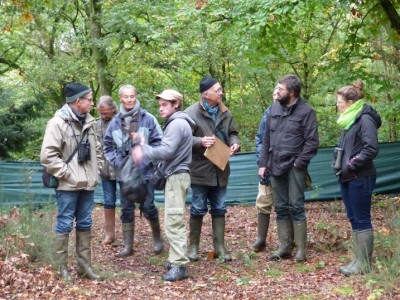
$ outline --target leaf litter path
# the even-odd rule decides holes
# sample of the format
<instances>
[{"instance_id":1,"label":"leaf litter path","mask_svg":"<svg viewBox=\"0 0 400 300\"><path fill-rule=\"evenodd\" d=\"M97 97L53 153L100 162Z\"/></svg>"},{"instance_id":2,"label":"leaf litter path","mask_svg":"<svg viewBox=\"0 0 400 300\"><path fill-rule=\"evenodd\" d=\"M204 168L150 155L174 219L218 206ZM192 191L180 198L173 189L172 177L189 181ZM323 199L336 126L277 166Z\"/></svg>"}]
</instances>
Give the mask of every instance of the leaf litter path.
<instances>
[{"instance_id":1,"label":"leaf litter path","mask_svg":"<svg viewBox=\"0 0 400 300\"><path fill-rule=\"evenodd\" d=\"M252 252L249 247L255 240L257 232L256 211L254 207L246 206L234 206L228 207L226 231L226 243L233 256L233 261L227 263L211 259L213 249L212 244L211 219L209 215L205 215L200 246L201 261L189 264L190 279L173 283L163 281L162 276L165 272L163 265L168 256L168 244L164 235L164 252L160 255L153 255L150 227L146 220L136 211L134 255L124 259L116 257L122 246L116 247L102 245L104 223L102 206L96 206L93 215L94 224L93 228L92 257L94 268L107 278L100 283L84 279L76 279L75 284L65 284L54 276L50 266L16 270L15 280L7 286L0 286L0 299L193 299L367 299L371 292L366 283L367 276L343 277L338 271L339 266L349 261L350 254L347 248L350 242L351 232L341 200L330 202L306 202L308 222L308 260L304 263L296 263L291 260L271 261L266 257L278 247L275 217L273 213L267 240L267 249L259 253ZM382 209L374 208L373 221L376 232L386 229L388 218ZM69 267L75 277L75 260L72 252L69 259ZM121 242L121 223L117 220L117 239ZM160 207L160 222L163 223L163 208ZM189 213L187 209L186 214L187 234Z\"/></svg>"}]
</instances>

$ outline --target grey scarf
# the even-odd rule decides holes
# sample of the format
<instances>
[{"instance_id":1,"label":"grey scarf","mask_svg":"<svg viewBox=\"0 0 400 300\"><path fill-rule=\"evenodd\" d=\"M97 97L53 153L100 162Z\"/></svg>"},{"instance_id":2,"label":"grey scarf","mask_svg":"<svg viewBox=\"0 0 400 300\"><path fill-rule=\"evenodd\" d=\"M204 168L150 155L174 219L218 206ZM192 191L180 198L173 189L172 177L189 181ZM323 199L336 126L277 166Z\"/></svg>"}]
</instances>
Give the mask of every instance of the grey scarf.
<instances>
[{"instance_id":1,"label":"grey scarf","mask_svg":"<svg viewBox=\"0 0 400 300\"><path fill-rule=\"evenodd\" d=\"M121 103L120 108L121 115L120 118L125 120L125 129L129 132L131 122L133 118L138 112L140 108L140 104L139 100L136 100L135 106L130 111L126 111L126 110Z\"/></svg>"}]
</instances>

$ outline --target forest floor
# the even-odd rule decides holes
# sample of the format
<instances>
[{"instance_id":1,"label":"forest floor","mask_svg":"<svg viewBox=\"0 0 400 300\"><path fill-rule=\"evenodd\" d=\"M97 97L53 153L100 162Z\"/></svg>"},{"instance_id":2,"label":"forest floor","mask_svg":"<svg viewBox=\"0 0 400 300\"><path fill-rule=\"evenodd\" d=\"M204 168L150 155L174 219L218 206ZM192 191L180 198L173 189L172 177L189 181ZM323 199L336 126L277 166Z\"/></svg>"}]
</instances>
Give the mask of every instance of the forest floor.
<instances>
[{"instance_id":1,"label":"forest floor","mask_svg":"<svg viewBox=\"0 0 400 300\"><path fill-rule=\"evenodd\" d=\"M278 244L275 219L275 214L272 215L266 251L255 253L251 251L250 246L255 240L257 232L256 211L254 207L246 206L228 206L226 233L226 242L234 261L225 263L219 260L212 259L211 217L207 215L204 220L200 249L201 260L188 265L190 276L187 280L174 283L163 281L162 277L165 272L163 265L168 256L168 244L164 236L165 251L160 255L154 255L152 251L151 231L148 222L136 212L135 252L133 256L123 259L116 256L122 246L118 247L106 246L102 244L104 222L102 206L96 206L93 215L94 220L92 246L92 257L94 269L104 276L106 280L99 282L76 278L73 246L74 237L70 239L69 267L75 280L75 284L67 284L55 277L50 264L21 264L13 267L0 260L0 299L238 299L400 299L400 287L387 293L382 289L376 290L368 284L371 275L345 277L338 272L339 267L349 261L351 254L348 248L351 238L351 230L341 201L330 202L306 202L308 221L308 261L296 264L293 260L271 261L266 257L277 248ZM373 212L373 223L377 235L386 233L392 216L382 206L375 204L384 202L384 197L375 201ZM117 238L121 241L121 223L117 220ZM160 218L163 223L163 208L160 206ZM7 272L9 280L4 281Z\"/></svg>"}]
</instances>

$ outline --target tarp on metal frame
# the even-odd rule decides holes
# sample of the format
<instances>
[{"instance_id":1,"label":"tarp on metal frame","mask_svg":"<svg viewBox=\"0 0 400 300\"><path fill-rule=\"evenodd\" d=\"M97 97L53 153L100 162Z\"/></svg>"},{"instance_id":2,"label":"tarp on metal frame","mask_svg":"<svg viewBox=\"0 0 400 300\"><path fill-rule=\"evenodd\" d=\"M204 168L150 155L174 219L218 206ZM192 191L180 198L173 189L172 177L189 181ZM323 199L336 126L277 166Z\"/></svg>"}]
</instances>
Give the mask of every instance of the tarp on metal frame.
<instances>
[{"instance_id":1,"label":"tarp on metal frame","mask_svg":"<svg viewBox=\"0 0 400 300\"><path fill-rule=\"evenodd\" d=\"M41 179L41 172L42 168L39 162L0 162L0 204L17 205L28 203L43 203L55 200L55 193L53 189L43 187ZM258 168L254 151L247 153L240 153L230 158L231 170L226 201L229 205L254 205L258 190ZM339 185L331 167L333 147L321 147L309 167L309 172L312 178L312 189L306 191L306 201L321 200L333 200L341 198ZM400 142L395 143L380 143L378 158L374 160L378 172L377 183L374 193L379 194L388 194L400 192ZM103 195L101 183L95 191L95 201L103 204ZM156 202L163 203L163 193L156 190ZM190 193L186 203L190 203Z\"/></svg>"}]
</instances>

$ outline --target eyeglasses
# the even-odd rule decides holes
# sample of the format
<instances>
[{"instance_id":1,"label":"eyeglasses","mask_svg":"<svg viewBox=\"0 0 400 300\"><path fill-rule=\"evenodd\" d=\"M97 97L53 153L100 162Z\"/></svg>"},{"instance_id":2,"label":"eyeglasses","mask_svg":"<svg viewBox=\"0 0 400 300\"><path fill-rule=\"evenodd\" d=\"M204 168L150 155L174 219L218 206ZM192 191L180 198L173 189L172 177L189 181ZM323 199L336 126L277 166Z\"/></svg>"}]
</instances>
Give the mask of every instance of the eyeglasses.
<instances>
[{"instance_id":1,"label":"eyeglasses","mask_svg":"<svg viewBox=\"0 0 400 300\"><path fill-rule=\"evenodd\" d=\"M80 99L84 99L89 101L92 102L93 102L93 98L80 97Z\"/></svg>"},{"instance_id":2,"label":"eyeglasses","mask_svg":"<svg viewBox=\"0 0 400 300\"><path fill-rule=\"evenodd\" d=\"M135 99L136 97L136 95L125 95L121 97L125 100L130 99Z\"/></svg>"},{"instance_id":3,"label":"eyeglasses","mask_svg":"<svg viewBox=\"0 0 400 300\"><path fill-rule=\"evenodd\" d=\"M215 89L215 93L219 94L217 93L223 93L223 88L221 87L219 88L216 90Z\"/></svg>"}]
</instances>

